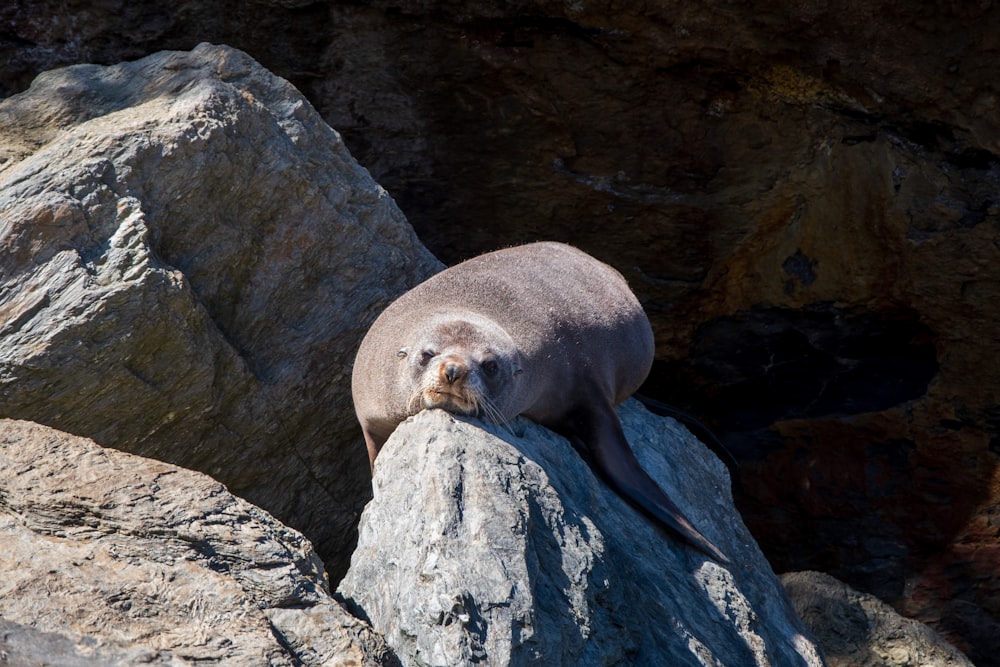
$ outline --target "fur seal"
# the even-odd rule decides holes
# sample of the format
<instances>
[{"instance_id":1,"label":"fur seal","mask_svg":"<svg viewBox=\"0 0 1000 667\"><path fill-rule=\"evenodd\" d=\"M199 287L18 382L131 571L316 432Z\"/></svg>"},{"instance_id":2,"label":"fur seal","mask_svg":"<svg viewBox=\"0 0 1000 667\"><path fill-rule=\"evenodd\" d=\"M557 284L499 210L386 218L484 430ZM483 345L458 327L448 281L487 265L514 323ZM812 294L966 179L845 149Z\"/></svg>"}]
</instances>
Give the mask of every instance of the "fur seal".
<instances>
[{"instance_id":1,"label":"fur seal","mask_svg":"<svg viewBox=\"0 0 1000 667\"><path fill-rule=\"evenodd\" d=\"M442 271L399 297L377 318L360 345L352 375L353 400L372 462L397 425L420 410L434 408L505 424L520 414L581 444L591 466L621 495L705 553L722 563L730 562L721 551L698 531L635 459L613 407L637 390L649 372L655 352L650 323L620 272L579 250L561 243L541 242L487 253Z\"/></svg>"}]
</instances>

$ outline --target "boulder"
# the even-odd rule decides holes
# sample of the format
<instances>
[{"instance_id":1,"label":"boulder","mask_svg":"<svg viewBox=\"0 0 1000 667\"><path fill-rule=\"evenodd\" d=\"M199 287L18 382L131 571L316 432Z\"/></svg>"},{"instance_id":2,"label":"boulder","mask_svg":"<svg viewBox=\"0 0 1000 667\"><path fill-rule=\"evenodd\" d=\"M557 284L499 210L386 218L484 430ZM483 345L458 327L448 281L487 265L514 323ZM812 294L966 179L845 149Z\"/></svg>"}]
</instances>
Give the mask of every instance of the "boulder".
<instances>
[{"instance_id":1,"label":"boulder","mask_svg":"<svg viewBox=\"0 0 1000 667\"><path fill-rule=\"evenodd\" d=\"M360 510L370 494L367 456L352 414L348 383L353 354L369 323L392 298L441 267L419 242L392 200L351 157L340 139L295 88L235 49L204 44L189 52L166 52L111 67L83 65L42 73L28 90L0 103L0 416L31 420L94 439L98 443L206 472L309 536L336 575L346 567Z\"/></svg>"},{"instance_id":2,"label":"boulder","mask_svg":"<svg viewBox=\"0 0 1000 667\"><path fill-rule=\"evenodd\" d=\"M421 412L398 427L376 460L373 500L362 515L359 546L338 591L355 614L371 621L405 665L606 665L610 664L729 665L822 665L821 655L733 506L728 477L722 463L675 421L650 414L632 400L619 409L626 433L641 462L691 520L733 560L731 566L720 565L657 526L599 481L566 439L521 418L506 427L467 421L438 410Z\"/></svg>"},{"instance_id":3,"label":"boulder","mask_svg":"<svg viewBox=\"0 0 1000 667\"><path fill-rule=\"evenodd\" d=\"M930 665L937 667L974 667L971 661L927 626L911 619L904 618L888 605L873 596L859 592L830 576L819 572L784 573L780 578L794 607L805 623L813 632L824 652L830 667L922 667Z\"/></svg>"},{"instance_id":4,"label":"boulder","mask_svg":"<svg viewBox=\"0 0 1000 667\"><path fill-rule=\"evenodd\" d=\"M387 646L366 625L351 616L331 597L321 561L306 539L208 477L172 465L101 447L91 441L28 422L0 420L0 570L4 574L0 601L0 663L19 665L288 665L397 665Z\"/></svg>"}]
</instances>

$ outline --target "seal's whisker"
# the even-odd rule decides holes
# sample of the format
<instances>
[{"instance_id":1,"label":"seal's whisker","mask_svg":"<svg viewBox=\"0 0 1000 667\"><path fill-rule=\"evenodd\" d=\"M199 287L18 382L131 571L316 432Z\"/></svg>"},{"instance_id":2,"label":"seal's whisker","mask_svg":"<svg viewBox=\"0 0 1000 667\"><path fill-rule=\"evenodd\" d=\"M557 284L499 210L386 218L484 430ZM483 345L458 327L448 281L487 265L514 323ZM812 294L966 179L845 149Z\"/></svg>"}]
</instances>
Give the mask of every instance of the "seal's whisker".
<instances>
[{"instance_id":1,"label":"seal's whisker","mask_svg":"<svg viewBox=\"0 0 1000 667\"><path fill-rule=\"evenodd\" d=\"M485 395L480 398L482 399L479 407L486 416L488 420L500 426L513 436L516 436L508 421L503 414L489 398Z\"/></svg>"}]
</instances>

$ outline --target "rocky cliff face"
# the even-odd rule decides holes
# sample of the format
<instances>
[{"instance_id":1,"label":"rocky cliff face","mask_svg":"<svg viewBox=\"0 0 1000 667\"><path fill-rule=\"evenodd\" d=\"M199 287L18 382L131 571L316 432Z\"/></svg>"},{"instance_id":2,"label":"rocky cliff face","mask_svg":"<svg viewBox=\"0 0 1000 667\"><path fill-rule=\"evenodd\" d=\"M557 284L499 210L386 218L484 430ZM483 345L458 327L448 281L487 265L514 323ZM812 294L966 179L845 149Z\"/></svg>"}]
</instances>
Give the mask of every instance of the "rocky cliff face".
<instances>
[{"instance_id":1,"label":"rocky cliff face","mask_svg":"<svg viewBox=\"0 0 1000 667\"><path fill-rule=\"evenodd\" d=\"M628 277L654 321L659 360L646 391L706 418L741 461L744 515L777 569L825 569L933 624L983 661L1000 651L997 470L1000 379L994 330L1000 320L1000 234L996 193L1000 139L995 76L1000 8L989 4L906 7L892 3L656 3L610 11L591 4L553 2L496 10L474 3L452 13L426 3L393 3L399 11L335 9L327 58L332 74L308 83L319 106L396 197L426 244L447 262L506 243L547 237L570 241L617 266Z\"/></svg>"},{"instance_id":2,"label":"rocky cliff face","mask_svg":"<svg viewBox=\"0 0 1000 667\"><path fill-rule=\"evenodd\" d=\"M1000 10L992 3L791 2L725 3L658 2L612 8L584 2L450 3L432 2L314 3L263 0L250 6L183 0L166 8L141 3L20 1L0 6L0 84L6 94L24 89L38 71L73 62L115 63L163 48L191 48L201 40L233 43L294 82L344 136L352 151L392 193L427 244L446 262L501 245L547 237L576 243L626 273L654 320L660 347L649 390L708 419L742 461L743 514L778 570L811 567L830 571L933 624L979 659L998 653L997 465L1000 374L995 372L998 268L996 43Z\"/></svg>"}]
</instances>

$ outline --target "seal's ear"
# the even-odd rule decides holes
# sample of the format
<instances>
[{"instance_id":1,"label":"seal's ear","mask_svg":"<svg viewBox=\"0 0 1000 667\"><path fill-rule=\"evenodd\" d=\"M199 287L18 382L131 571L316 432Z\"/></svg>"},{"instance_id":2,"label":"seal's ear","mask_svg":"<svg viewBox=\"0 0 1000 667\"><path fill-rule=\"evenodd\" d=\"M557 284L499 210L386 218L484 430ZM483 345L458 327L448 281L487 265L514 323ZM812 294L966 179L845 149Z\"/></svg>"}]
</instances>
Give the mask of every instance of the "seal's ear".
<instances>
[{"instance_id":1,"label":"seal's ear","mask_svg":"<svg viewBox=\"0 0 1000 667\"><path fill-rule=\"evenodd\" d=\"M396 354L397 358L403 359L407 357L408 355L408 349L406 348L401 348Z\"/></svg>"},{"instance_id":2,"label":"seal's ear","mask_svg":"<svg viewBox=\"0 0 1000 667\"><path fill-rule=\"evenodd\" d=\"M522 374L523 374L523 369L519 367L515 367L513 371L513 376L518 376Z\"/></svg>"}]
</instances>

